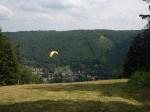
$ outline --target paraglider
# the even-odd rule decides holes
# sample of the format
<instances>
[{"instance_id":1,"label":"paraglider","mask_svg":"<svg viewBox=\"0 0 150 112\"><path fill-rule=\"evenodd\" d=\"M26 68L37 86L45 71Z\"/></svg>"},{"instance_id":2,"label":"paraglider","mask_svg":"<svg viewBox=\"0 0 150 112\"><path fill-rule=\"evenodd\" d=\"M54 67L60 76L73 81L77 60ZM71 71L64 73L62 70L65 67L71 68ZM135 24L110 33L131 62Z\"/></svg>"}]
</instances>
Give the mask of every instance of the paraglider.
<instances>
[{"instance_id":1,"label":"paraglider","mask_svg":"<svg viewBox=\"0 0 150 112\"><path fill-rule=\"evenodd\" d=\"M49 53L49 57L52 58L60 53L57 52L59 51L52 51Z\"/></svg>"},{"instance_id":2,"label":"paraglider","mask_svg":"<svg viewBox=\"0 0 150 112\"><path fill-rule=\"evenodd\" d=\"M51 61L52 64L53 62L53 69L56 70L54 69L58 67L58 60L57 56L59 55L58 51L54 50L49 52L49 57Z\"/></svg>"}]
</instances>

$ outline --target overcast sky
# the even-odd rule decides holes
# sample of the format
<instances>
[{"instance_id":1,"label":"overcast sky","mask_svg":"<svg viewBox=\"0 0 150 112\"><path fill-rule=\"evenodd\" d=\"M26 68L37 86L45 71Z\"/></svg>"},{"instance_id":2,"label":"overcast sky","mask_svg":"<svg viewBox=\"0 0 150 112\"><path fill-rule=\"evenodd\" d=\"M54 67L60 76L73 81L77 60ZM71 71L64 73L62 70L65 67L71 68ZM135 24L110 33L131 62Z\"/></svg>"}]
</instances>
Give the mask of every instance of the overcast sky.
<instances>
[{"instance_id":1,"label":"overcast sky","mask_svg":"<svg viewBox=\"0 0 150 112\"><path fill-rule=\"evenodd\" d=\"M141 29L145 26L146 21L140 19L138 15L145 13L143 14L148 13L148 8L146 3L141 0L0 0L0 27L1 25L3 31L9 31L32 30L69 30L76 29L74 30L81 29L105 29L124 30Z\"/></svg>"}]
</instances>

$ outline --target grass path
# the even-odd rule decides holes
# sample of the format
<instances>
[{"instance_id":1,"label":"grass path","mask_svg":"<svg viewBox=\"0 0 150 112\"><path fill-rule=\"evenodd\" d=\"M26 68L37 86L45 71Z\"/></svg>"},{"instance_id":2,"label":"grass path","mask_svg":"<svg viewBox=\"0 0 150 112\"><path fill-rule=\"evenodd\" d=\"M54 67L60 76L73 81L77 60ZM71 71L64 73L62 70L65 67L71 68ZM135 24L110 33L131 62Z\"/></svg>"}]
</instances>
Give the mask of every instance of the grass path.
<instances>
[{"instance_id":1,"label":"grass path","mask_svg":"<svg viewBox=\"0 0 150 112\"><path fill-rule=\"evenodd\" d=\"M51 84L28 85L16 86L6 86L0 87L0 112L150 112L150 101L149 96L136 92L131 92L127 91L125 85L127 81L126 79L120 79L122 80L117 80L95 81L91 82L73 83Z\"/></svg>"}]
</instances>

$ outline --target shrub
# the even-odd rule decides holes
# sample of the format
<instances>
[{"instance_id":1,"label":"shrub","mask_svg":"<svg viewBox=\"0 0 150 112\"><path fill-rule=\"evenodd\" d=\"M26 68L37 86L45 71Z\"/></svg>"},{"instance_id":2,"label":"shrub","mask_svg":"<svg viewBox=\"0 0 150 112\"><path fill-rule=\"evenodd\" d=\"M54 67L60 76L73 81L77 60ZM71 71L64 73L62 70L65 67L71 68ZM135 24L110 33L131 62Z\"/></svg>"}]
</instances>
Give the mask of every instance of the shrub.
<instances>
[{"instance_id":1,"label":"shrub","mask_svg":"<svg viewBox=\"0 0 150 112\"><path fill-rule=\"evenodd\" d=\"M131 88L135 89L150 90L150 72L149 72L137 71L139 72L135 72L130 78L128 82L128 86Z\"/></svg>"},{"instance_id":2,"label":"shrub","mask_svg":"<svg viewBox=\"0 0 150 112\"><path fill-rule=\"evenodd\" d=\"M20 79L19 83L22 84L30 84L37 83L41 83L41 79L39 75L37 74L32 74L32 71L28 68L23 67L21 68L20 69Z\"/></svg>"}]
</instances>

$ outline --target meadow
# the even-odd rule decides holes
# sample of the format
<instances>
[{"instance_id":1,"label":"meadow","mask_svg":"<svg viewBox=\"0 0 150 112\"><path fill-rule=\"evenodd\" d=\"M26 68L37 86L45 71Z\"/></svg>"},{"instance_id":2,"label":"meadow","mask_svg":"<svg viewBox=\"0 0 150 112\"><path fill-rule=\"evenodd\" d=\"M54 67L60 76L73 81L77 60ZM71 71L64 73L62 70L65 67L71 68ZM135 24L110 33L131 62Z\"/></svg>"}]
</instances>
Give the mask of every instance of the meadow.
<instances>
[{"instance_id":1,"label":"meadow","mask_svg":"<svg viewBox=\"0 0 150 112\"><path fill-rule=\"evenodd\" d=\"M150 95L146 92L136 91L131 91L126 87L127 79L120 79L116 80L112 80L94 81L90 82L72 83L68 83L46 84L35 84L25 85L5 86L1 86L0 89L0 112L150 112Z\"/></svg>"}]
</instances>

